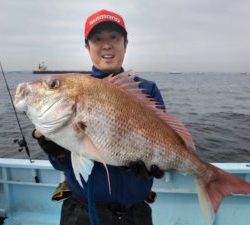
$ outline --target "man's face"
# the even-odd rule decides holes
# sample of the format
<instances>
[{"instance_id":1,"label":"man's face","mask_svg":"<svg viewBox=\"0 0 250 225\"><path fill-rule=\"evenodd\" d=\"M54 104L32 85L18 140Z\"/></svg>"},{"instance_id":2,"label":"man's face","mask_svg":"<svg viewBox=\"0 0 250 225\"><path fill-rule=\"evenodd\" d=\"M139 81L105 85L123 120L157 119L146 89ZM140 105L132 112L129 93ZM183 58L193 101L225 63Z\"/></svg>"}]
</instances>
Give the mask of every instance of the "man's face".
<instances>
[{"instance_id":1,"label":"man's face","mask_svg":"<svg viewBox=\"0 0 250 225\"><path fill-rule=\"evenodd\" d=\"M124 37L119 33L115 31L100 31L102 32L95 33L89 40L87 45L86 46L89 52L92 61L95 67L100 70L106 72L110 72L112 73L119 72L122 66L125 55L126 49L126 44L128 44L124 42Z\"/></svg>"}]
</instances>

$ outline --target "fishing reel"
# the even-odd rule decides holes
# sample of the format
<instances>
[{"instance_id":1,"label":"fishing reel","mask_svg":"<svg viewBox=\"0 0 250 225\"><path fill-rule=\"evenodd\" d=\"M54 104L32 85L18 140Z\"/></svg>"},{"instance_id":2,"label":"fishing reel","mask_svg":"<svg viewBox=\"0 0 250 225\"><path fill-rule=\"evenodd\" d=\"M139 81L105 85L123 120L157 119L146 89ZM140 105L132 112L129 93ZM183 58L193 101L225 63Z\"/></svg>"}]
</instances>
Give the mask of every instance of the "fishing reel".
<instances>
[{"instance_id":1,"label":"fishing reel","mask_svg":"<svg viewBox=\"0 0 250 225\"><path fill-rule=\"evenodd\" d=\"M14 139L13 142L18 144L20 148L18 150L19 152L23 151L23 147L24 149L27 145L26 141L24 139L18 140L20 139Z\"/></svg>"},{"instance_id":2,"label":"fishing reel","mask_svg":"<svg viewBox=\"0 0 250 225\"><path fill-rule=\"evenodd\" d=\"M19 152L23 151L23 147L25 149L31 163L33 163L33 162L31 158L29 149L27 143L23 135L21 136L23 137L20 141L20 139L14 139L13 142L18 144L20 148L18 150Z\"/></svg>"}]
</instances>

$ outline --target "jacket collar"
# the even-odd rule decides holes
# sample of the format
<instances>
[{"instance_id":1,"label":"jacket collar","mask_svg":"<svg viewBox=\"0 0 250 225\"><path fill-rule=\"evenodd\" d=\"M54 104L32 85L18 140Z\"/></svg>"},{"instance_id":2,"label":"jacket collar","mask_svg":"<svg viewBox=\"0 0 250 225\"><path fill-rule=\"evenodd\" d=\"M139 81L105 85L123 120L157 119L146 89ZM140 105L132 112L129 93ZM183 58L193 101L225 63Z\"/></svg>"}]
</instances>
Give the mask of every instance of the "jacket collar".
<instances>
[{"instance_id":1,"label":"jacket collar","mask_svg":"<svg viewBox=\"0 0 250 225\"><path fill-rule=\"evenodd\" d=\"M98 69L94 66L92 67L91 76L92 76L96 78L100 78L101 79L106 77L112 73L104 72ZM121 70L119 73L123 72L124 71L122 67ZM118 74L117 72L116 74Z\"/></svg>"}]
</instances>

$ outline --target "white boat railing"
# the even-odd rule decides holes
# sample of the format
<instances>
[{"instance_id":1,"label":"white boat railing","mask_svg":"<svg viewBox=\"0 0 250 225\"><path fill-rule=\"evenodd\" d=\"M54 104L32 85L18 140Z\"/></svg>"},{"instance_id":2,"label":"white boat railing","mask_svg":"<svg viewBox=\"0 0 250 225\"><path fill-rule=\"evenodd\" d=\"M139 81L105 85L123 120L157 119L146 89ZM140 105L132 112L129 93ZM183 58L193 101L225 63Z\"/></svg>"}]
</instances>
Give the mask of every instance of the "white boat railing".
<instances>
[{"instance_id":1,"label":"white boat railing","mask_svg":"<svg viewBox=\"0 0 250 225\"><path fill-rule=\"evenodd\" d=\"M0 217L6 217L4 225L17 225L22 224L29 225L44 224L48 225L59 224L60 208L60 203L55 203L50 201L53 192L58 183L65 179L62 172L54 170L48 160L35 160L31 164L29 160L17 159L0 159Z\"/></svg>"},{"instance_id":2,"label":"white boat railing","mask_svg":"<svg viewBox=\"0 0 250 225\"><path fill-rule=\"evenodd\" d=\"M64 180L64 175L60 171L54 170L48 160L35 160L34 163L30 163L29 160L11 159L0 159L0 217L6 217L4 225L35 225L39 224L46 225L59 225L60 211L61 204L50 201L53 192L58 183ZM159 180L155 179L154 183L153 190L157 192L157 198L155 203L151 205L153 212L153 217L154 225L203 225L204 223L196 192L194 179L190 176L183 175L173 172L166 172L163 178ZM250 196L237 195L224 198L216 217L214 225L247 225L250 220ZM250 183L250 163L216 163L215 165L229 172L239 176Z\"/></svg>"}]
</instances>

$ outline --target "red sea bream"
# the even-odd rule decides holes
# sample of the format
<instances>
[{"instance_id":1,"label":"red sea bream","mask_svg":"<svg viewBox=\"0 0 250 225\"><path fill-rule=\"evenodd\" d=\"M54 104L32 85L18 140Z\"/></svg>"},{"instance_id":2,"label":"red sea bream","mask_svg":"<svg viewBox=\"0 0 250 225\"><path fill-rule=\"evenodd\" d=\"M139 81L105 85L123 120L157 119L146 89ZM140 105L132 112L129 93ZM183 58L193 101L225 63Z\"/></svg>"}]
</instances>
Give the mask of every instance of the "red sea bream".
<instances>
[{"instance_id":1,"label":"red sea bream","mask_svg":"<svg viewBox=\"0 0 250 225\"><path fill-rule=\"evenodd\" d=\"M166 171L171 169L194 176L197 181L197 188L202 208L206 218L206 224L213 225L214 215L224 197L233 194L250 194L250 184L241 179L205 162L197 156L191 135L182 123L172 115L157 108L157 104L151 99L144 95L138 85L128 73L123 73L115 76L110 76L102 80L88 76L76 74L57 76L51 76L27 83L19 84L16 91L15 102L16 108L26 113L36 128L44 135L65 148L71 151L73 169L77 179L81 185L80 174L86 181L92 169L94 160L101 162L107 169L106 164L118 166L126 165L132 161L142 160L148 168L154 164Z\"/></svg>"}]
</instances>

